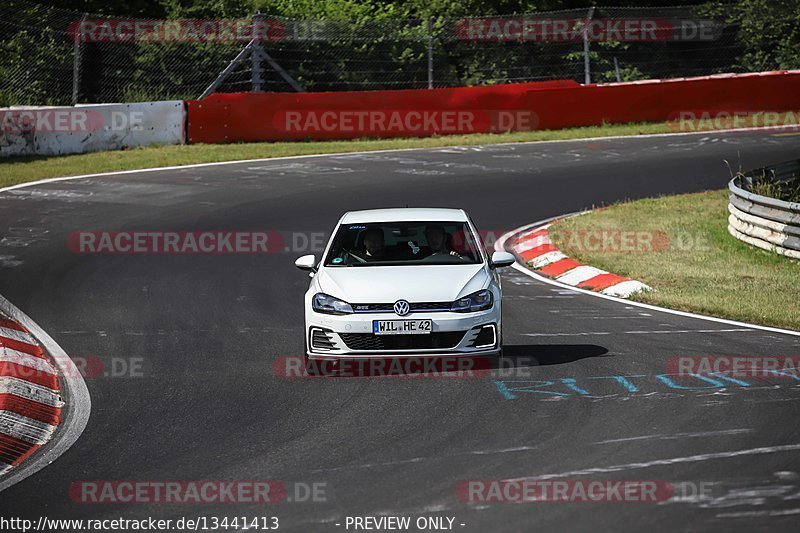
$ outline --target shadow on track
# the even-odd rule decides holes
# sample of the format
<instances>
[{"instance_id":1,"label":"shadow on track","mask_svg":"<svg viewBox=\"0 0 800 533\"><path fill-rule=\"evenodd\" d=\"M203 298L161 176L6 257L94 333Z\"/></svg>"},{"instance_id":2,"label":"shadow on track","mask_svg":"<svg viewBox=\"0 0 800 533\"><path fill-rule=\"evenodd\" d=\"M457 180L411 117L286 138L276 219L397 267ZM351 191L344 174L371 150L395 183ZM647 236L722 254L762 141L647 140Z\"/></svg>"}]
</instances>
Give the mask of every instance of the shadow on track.
<instances>
[{"instance_id":1,"label":"shadow on track","mask_svg":"<svg viewBox=\"0 0 800 533\"><path fill-rule=\"evenodd\" d=\"M545 345L504 345L503 350L503 365L507 368L511 368L566 364L590 357L600 357L608 354L608 349L602 346L591 344L547 344Z\"/></svg>"},{"instance_id":2,"label":"shadow on track","mask_svg":"<svg viewBox=\"0 0 800 533\"><path fill-rule=\"evenodd\" d=\"M562 344L558 345L505 345L502 358L481 356L458 357L449 356L427 357L422 354L413 357L343 358L336 360L305 360L305 377L372 378L401 377L484 377L494 370L501 369L505 371L512 369L571 363L585 358L602 356L608 353L608 349L602 346L587 344Z\"/></svg>"}]
</instances>

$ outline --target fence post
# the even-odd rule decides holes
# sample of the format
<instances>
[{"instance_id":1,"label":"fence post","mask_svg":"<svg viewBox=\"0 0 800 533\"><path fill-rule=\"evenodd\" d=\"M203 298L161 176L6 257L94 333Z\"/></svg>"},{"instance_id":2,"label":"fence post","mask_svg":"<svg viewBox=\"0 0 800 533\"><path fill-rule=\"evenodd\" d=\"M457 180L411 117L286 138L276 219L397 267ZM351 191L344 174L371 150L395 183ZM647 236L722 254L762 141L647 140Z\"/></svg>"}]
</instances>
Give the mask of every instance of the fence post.
<instances>
[{"instance_id":1,"label":"fence post","mask_svg":"<svg viewBox=\"0 0 800 533\"><path fill-rule=\"evenodd\" d=\"M594 15L595 7L591 7L588 12L587 17L584 23L583 34L584 56L584 64L585 84L590 84L591 82L590 60L589 55L589 25Z\"/></svg>"},{"instance_id":2,"label":"fence post","mask_svg":"<svg viewBox=\"0 0 800 533\"><path fill-rule=\"evenodd\" d=\"M428 89L433 89L433 29L434 17L429 17L427 26L428 32L428 55Z\"/></svg>"},{"instance_id":3,"label":"fence post","mask_svg":"<svg viewBox=\"0 0 800 533\"><path fill-rule=\"evenodd\" d=\"M71 105L77 105L80 93L80 81L81 59L82 29L87 16L85 12L82 17L81 22L74 33L73 37L74 43L73 71L72 92Z\"/></svg>"},{"instance_id":4,"label":"fence post","mask_svg":"<svg viewBox=\"0 0 800 533\"><path fill-rule=\"evenodd\" d=\"M258 10L253 16L253 28L252 41L254 44L251 53L251 82L252 92L261 92L263 80L261 67L262 53L261 36L256 34L264 26L259 23L264 16Z\"/></svg>"}]
</instances>

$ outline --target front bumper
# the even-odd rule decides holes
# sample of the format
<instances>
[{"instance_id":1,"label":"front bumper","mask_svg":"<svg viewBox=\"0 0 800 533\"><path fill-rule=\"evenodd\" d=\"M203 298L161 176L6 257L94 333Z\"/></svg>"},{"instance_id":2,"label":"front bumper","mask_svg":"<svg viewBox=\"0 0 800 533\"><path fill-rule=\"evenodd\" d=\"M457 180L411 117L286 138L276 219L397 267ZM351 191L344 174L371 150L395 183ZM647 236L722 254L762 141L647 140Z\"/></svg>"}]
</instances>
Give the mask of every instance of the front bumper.
<instances>
[{"instance_id":1,"label":"front bumper","mask_svg":"<svg viewBox=\"0 0 800 533\"><path fill-rule=\"evenodd\" d=\"M499 305L495 305L492 309L471 313L437 312L415 312L401 318L391 313L360 313L344 315L330 315L306 311L306 337L307 355L314 359L353 357L422 357L483 355L497 353L500 349L500 316ZM373 335L373 320L407 320L431 319L433 328L430 334L414 335ZM323 334L330 342L320 342Z\"/></svg>"}]
</instances>

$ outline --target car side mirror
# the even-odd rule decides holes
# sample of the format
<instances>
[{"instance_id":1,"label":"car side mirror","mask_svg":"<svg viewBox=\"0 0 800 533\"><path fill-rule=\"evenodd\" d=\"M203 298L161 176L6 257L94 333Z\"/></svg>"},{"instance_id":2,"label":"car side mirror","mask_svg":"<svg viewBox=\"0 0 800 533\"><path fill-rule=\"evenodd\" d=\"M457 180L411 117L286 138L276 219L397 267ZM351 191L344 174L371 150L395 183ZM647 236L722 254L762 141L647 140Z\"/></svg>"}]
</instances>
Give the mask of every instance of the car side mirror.
<instances>
[{"instance_id":1,"label":"car side mirror","mask_svg":"<svg viewBox=\"0 0 800 533\"><path fill-rule=\"evenodd\" d=\"M295 262L295 266L300 269L306 271L312 272L312 273L317 271L316 264L316 257L312 254L299 257Z\"/></svg>"},{"instance_id":2,"label":"car side mirror","mask_svg":"<svg viewBox=\"0 0 800 533\"><path fill-rule=\"evenodd\" d=\"M508 252L501 251L497 251L492 254L491 259L491 268L499 268L506 267L510 266L516 262L516 259L514 255Z\"/></svg>"}]
</instances>

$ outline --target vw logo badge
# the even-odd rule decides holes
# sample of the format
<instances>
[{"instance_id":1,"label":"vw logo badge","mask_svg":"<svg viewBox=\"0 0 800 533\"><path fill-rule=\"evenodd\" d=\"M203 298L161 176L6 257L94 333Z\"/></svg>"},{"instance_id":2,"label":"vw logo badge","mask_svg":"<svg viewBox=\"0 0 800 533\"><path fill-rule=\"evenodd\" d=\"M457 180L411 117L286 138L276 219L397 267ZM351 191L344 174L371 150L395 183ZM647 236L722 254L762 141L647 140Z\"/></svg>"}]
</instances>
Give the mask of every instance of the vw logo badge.
<instances>
[{"instance_id":1,"label":"vw logo badge","mask_svg":"<svg viewBox=\"0 0 800 533\"><path fill-rule=\"evenodd\" d=\"M399 300L393 304L393 308L395 313L399 316L404 316L410 313L410 307L409 303L405 300Z\"/></svg>"}]
</instances>

